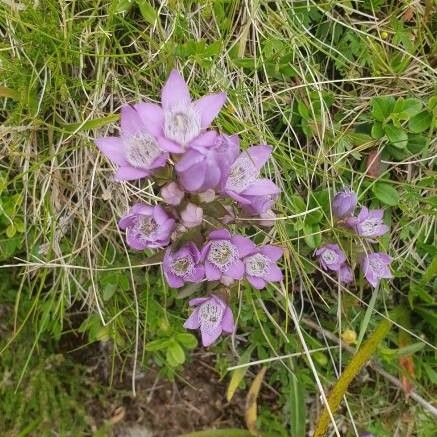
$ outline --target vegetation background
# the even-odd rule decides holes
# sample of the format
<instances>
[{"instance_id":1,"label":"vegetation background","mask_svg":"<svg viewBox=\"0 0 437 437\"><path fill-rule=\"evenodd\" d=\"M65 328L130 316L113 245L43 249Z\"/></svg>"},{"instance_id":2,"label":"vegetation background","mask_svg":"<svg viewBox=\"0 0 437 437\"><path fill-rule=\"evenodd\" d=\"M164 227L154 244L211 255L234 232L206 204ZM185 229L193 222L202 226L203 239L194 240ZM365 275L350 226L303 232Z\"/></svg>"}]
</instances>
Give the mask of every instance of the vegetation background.
<instances>
[{"instance_id":1,"label":"vegetation background","mask_svg":"<svg viewBox=\"0 0 437 437\"><path fill-rule=\"evenodd\" d=\"M434 436L436 382L436 223L435 134L437 109L436 84L436 13L434 0L285 1L229 0L182 1L122 0L1 0L0 5L0 158L0 435L145 435L151 427L156 435L169 436L205 428L248 428L265 436L302 436L313 432L324 407L320 389L327 395L357 348L384 319L394 322L386 337L374 347L372 364L355 375L329 429L331 435L356 435L367 430L375 436ZM259 292L243 284L232 304L238 319L238 333L207 350L197 347L197 339L181 327L188 312L185 297L166 287L158 267L146 255L129 252L115 223L132 199L155 200L152 185L111 182L112 170L93 144L96 135L114 132L121 104L159 98L159 90L173 66L181 69L195 96L225 89L229 101L215 123L218 129L240 134L243 147L264 141L275 147L269 173L283 189L274 230L256 234L287 247L285 284ZM392 254L394 279L372 292L356 270L357 282L343 288L318 268L312 255L316 246L334 239L353 257L356 244L344 230L335 229L329 204L334 191L348 184L359 193L359 203L386 209L385 218L392 230L374 246ZM253 409L245 412L245 394L258 391L252 377L266 367L254 423Z\"/></svg>"}]
</instances>

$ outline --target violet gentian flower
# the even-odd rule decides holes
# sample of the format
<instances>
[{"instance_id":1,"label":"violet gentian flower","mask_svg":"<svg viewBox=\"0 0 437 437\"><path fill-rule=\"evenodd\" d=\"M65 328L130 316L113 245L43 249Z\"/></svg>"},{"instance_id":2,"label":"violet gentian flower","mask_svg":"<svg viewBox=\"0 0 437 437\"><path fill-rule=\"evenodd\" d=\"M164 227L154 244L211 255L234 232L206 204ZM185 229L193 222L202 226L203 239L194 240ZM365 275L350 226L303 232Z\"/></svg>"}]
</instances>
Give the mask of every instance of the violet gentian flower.
<instances>
[{"instance_id":1,"label":"violet gentian flower","mask_svg":"<svg viewBox=\"0 0 437 437\"><path fill-rule=\"evenodd\" d=\"M273 204L280 192L279 188L270 179L259 178L259 174L262 167L268 159L272 151L272 147L265 145L251 146L248 150L242 152L231 166L230 170L224 185L224 192L238 202L249 213L253 215L262 213L271 208Z\"/></svg>"},{"instance_id":2,"label":"violet gentian flower","mask_svg":"<svg viewBox=\"0 0 437 437\"><path fill-rule=\"evenodd\" d=\"M162 108L160 105L149 103L141 107L141 115L146 120L152 120L156 125L160 127L162 133L165 138L161 143L162 147L166 150L173 153L183 153L191 141L207 129L222 107L226 99L226 94L222 93L207 95L193 102L192 102L188 88L183 78L179 72L173 69L161 91L161 98Z\"/></svg>"},{"instance_id":3,"label":"violet gentian flower","mask_svg":"<svg viewBox=\"0 0 437 437\"><path fill-rule=\"evenodd\" d=\"M191 192L204 192L217 186L221 177L221 169L219 164L217 151L214 146L218 135L213 131L208 131L201 135L190 143L190 147L176 164L175 167L178 177L180 183L185 190Z\"/></svg>"},{"instance_id":4,"label":"violet gentian flower","mask_svg":"<svg viewBox=\"0 0 437 437\"><path fill-rule=\"evenodd\" d=\"M254 287L258 289L263 289L268 282L277 282L282 280L283 276L282 272L275 262L283 255L283 249L277 246L271 245L266 245L258 248L254 243L251 251L243 260L245 267L245 275L249 283Z\"/></svg>"},{"instance_id":5,"label":"violet gentian flower","mask_svg":"<svg viewBox=\"0 0 437 437\"><path fill-rule=\"evenodd\" d=\"M209 296L211 297L196 298L189 301L189 305L196 307L184 324L184 327L188 329L200 329L203 346L207 347L216 341L223 331L232 334L235 330L235 326L232 312L229 306L221 299L214 295Z\"/></svg>"},{"instance_id":6,"label":"violet gentian flower","mask_svg":"<svg viewBox=\"0 0 437 437\"><path fill-rule=\"evenodd\" d=\"M202 208L192 203L188 203L185 208L180 214L182 223L186 228L192 228L198 226L202 223L203 217L203 212Z\"/></svg>"},{"instance_id":7,"label":"violet gentian flower","mask_svg":"<svg viewBox=\"0 0 437 437\"><path fill-rule=\"evenodd\" d=\"M160 194L163 199L165 203L176 206L179 205L182 200L184 196L184 193L175 182L171 182L161 188Z\"/></svg>"},{"instance_id":8,"label":"violet gentian flower","mask_svg":"<svg viewBox=\"0 0 437 437\"><path fill-rule=\"evenodd\" d=\"M345 263L340 267L340 268L338 272L338 281L346 284L353 282L354 278L353 275L353 271L350 266Z\"/></svg>"},{"instance_id":9,"label":"violet gentian flower","mask_svg":"<svg viewBox=\"0 0 437 437\"><path fill-rule=\"evenodd\" d=\"M382 209L373 210L369 210L365 207L363 207L357 217L353 217L349 218L346 222L349 226L353 228L358 235L365 237L377 237L383 235L389 231L389 227L383 223L383 217L384 213Z\"/></svg>"},{"instance_id":10,"label":"violet gentian flower","mask_svg":"<svg viewBox=\"0 0 437 437\"><path fill-rule=\"evenodd\" d=\"M361 268L365 277L370 284L375 288L378 286L380 279L384 278L389 279L393 277L393 276L390 270L390 265L393 259L388 255L382 252L363 255L361 262Z\"/></svg>"},{"instance_id":11,"label":"violet gentian flower","mask_svg":"<svg viewBox=\"0 0 437 437\"><path fill-rule=\"evenodd\" d=\"M234 279L242 279L245 269L241 259L248 255L253 249L253 244L249 238L239 235L231 235L229 230L221 229L210 232L207 242L202 250L202 257L204 261L206 278L210 281L220 280L224 276Z\"/></svg>"},{"instance_id":12,"label":"violet gentian flower","mask_svg":"<svg viewBox=\"0 0 437 437\"><path fill-rule=\"evenodd\" d=\"M175 220L169 216L161 206L154 206L138 203L133 206L126 215L121 218L118 224L121 229L126 231L126 240L128 245L132 248L138 250L143 250L147 248L162 248L169 244L171 234L175 228Z\"/></svg>"},{"instance_id":13,"label":"violet gentian flower","mask_svg":"<svg viewBox=\"0 0 437 437\"><path fill-rule=\"evenodd\" d=\"M191 242L173 252L171 247L168 248L163 259L163 269L165 277L170 287L176 288L180 288L187 282L191 282L198 283L204 279L205 273L203 265L200 263L201 259L201 255L195 244Z\"/></svg>"},{"instance_id":14,"label":"violet gentian flower","mask_svg":"<svg viewBox=\"0 0 437 437\"><path fill-rule=\"evenodd\" d=\"M164 140L162 136L161 128L150 120L143 120L138 111L138 104L134 107L127 105L122 107L121 112L121 133L120 137L102 137L95 140L97 146L102 153L118 167L114 179L119 181L130 180L134 180L150 176L155 169L165 166L168 157L168 153L164 151L161 142Z\"/></svg>"},{"instance_id":15,"label":"violet gentian flower","mask_svg":"<svg viewBox=\"0 0 437 437\"><path fill-rule=\"evenodd\" d=\"M344 253L340 247L336 244L326 244L315 251L316 256L318 256L319 261L324 270L330 270L338 272L346 261L346 257Z\"/></svg>"},{"instance_id":16,"label":"violet gentian flower","mask_svg":"<svg viewBox=\"0 0 437 437\"><path fill-rule=\"evenodd\" d=\"M357 202L357 194L348 187L345 187L339 191L335 196L332 202L332 210L334 215L338 218L343 218L352 214L356 206Z\"/></svg>"}]
</instances>

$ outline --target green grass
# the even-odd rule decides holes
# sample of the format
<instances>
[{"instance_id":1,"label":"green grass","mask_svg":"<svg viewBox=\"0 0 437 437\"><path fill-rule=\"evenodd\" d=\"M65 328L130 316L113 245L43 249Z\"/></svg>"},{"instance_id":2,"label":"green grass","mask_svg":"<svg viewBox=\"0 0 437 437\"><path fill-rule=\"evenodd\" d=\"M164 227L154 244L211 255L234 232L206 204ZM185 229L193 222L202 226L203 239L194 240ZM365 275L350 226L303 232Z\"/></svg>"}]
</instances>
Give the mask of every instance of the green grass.
<instances>
[{"instance_id":1,"label":"green grass","mask_svg":"<svg viewBox=\"0 0 437 437\"><path fill-rule=\"evenodd\" d=\"M278 391L276 410L260 405L259 426L278 435L303 435L289 417L307 417L306 430L313 429L321 408L320 387L326 395L351 357L322 334L327 331L337 338L348 328L364 340L393 307L404 308L404 314L374 357L394 377L401 378L400 357L411 357L416 367L412 383L419 394L429 401L434 397L437 378L435 358L436 299L435 198L436 57L436 16L432 14L432 1L400 2L383 0L343 1L166 1L88 1L63 2L43 0L38 3L5 1L0 4L0 137L2 141L0 173L0 320L0 433L8 435L42 434L79 435L93 432L85 402L104 398L108 388L102 383L87 384L77 363L58 345L72 331L82 334L82 342L110 341L113 356L126 361L126 366L114 367L110 380L129 370L133 375L154 363L161 367L163 377L173 378L182 370L168 365L164 351L145 346L153 340L177 338L188 311L186 301L165 286L158 268L149 264L146 256L128 251L116 223L129 204L138 199L154 201L153 187L144 183L122 184L111 182L112 169L97 151L92 139L115 130L120 104L146 99L159 100L159 91L172 67L181 69L195 97L225 89L229 101L215 123L219 130L239 133L243 146L265 142L274 146L274 155L267 172L283 189L273 232L256 231L257 242L273 241L287 248L284 283L260 293L243 284L232 300L239 327L237 337L216 345L218 371L224 375L250 345L251 361L266 360L268 383ZM384 209L392 231L373 246L392 254L395 280L383 284L374 296L361 278L351 287L342 287L320 270L311 254L323 242L338 241L350 255L370 247L334 226L329 204L332 194L345 183L358 190L360 203ZM433 436L432 417L414 399L407 400L391 383L370 370L360 373L352 384L341 409L335 415L337 429L347 435L366 428L378 436L405 435ZM376 178L368 176L365 162L374 151L380 152L381 168ZM399 107L411 97L419 111L403 114ZM378 111L378 102L387 110L382 119ZM188 342L183 354L191 361ZM289 358L275 359L288 354L301 354ZM398 99L397 108L388 96Z\"/></svg>"}]
</instances>

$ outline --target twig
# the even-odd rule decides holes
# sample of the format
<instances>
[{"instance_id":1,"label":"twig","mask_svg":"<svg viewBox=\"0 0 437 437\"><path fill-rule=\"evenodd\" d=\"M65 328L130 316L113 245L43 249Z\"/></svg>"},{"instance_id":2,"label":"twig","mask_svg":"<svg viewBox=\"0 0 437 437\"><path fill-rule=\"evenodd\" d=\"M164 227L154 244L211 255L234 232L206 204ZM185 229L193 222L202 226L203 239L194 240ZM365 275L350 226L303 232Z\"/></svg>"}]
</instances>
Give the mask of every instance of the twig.
<instances>
[{"instance_id":1,"label":"twig","mask_svg":"<svg viewBox=\"0 0 437 437\"><path fill-rule=\"evenodd\" d=\"M356 350L350 346L345 343L335 335L321 327L317 324L310 320L306 318L302 318L301 322L309 327L322 333L325 337L331 340L336 343L349 353L355 354ZM378 364L371 359L367 364L374 370L386 379L395 386L403 390L403 386L400 380L392 375L386 371ZM413 399L419 404L427 411L435 417L437 417L437 408L435 407L416 392L416 391L412 390L408 395Z\"/></svg>"}]
</instances>

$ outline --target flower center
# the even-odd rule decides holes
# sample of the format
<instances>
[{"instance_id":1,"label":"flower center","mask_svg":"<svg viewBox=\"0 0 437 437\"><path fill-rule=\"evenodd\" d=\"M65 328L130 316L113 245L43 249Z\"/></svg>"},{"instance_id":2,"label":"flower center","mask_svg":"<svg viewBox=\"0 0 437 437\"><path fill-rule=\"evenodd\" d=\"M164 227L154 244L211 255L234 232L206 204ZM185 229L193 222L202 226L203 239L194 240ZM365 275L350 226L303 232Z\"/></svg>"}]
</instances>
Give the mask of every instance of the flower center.
<instances>
[{"instance_id":1,"label":"flower center","mask_svg":"<svg viewBox=\"0 0 437 437\"><path fill-rule=\"evenodd\" d=\"M271 266L271 262L268 258L263 255L258 253L246 258L246 270L248 275L258 277L262 277L270 272Z\"/></svg>"},{"instance_id":2,"label":"flower center","mask_svg":"<svg viewBox=\"0 0 437 437\"><path fill-rule=\"evenodd\" d=\"M217 329L220 324L222 320L224 311L222 307L211 300L209 300L201 305L199 308L199 316L201 327L201 329L209 333L213 332Z\"/></svg>"},{"instance_id":3,"label":"flower center","mask_svg":"<svg viewBox=\"0 0 437 437\"><path fill-rule=\"evenodd\" d=\"M172 261L170 265L170 269L172 273L179 277L185 277L189 275L193 272L194 267L194 263L193 258L189 255L185 255L187 256L180 257Z\"/></svg>"},{"instance_id":4,"label":"flower center","mask_svg":"<svg viewBox=\"0 0 437 437\"><path fill-rule=\"evenodd\" d=\"M250 156L240 155L231 167L229 176L225 188L236 192L240 192L247 188L250 184L256 180L257 174L258 172Z\"/></svg>"},{"instance_id":5,"label":"flower center","mask_svg":"<svg viewBox=\"0 0 437 437\"><path fill-rule=\"evenodd\" d=\"M155 220L151 217L147 216L140 216L135 224L133 228L134 231L139 234L139 237L145 239L151 237L158 227L158 225Z\"/></svg>"},{"instance_id":6,"label":"flower center","mask_svg":"<svg viewBox=\"0 0 437 437\"><path fill-rule=\"evenodd\" d=\"M362 234L365 235L372 235L375 231L381 224L380 220L378 219L372 218L374 219L368 219L362 223L361 224Z\"/></svg>"},{"instance_id":7,"label":"flower center","mask_svg":"<svg viewBox=\"0 0 437 437\"><path fill-rule=\"evenodd\" d=\"M208 253L207 259L213 264L221 271L223 272L227 271L229 267L234 261L238 259L238 249L232 243L227 240L216 240L211 243L210 249Z\"/></svg>"},{"instance_id":8,"label":"flower center","mask_svg":"<svg viewBox=\"0 0 437 437\"><path fill-rule=\"evenodd\" d=\"M198 136L201 130L201 124L200 115L191 104L186 105L182 105L169 109L164 112L164 132L166 137L174 141L183 145L187 144L197 136Z\"/></svg>"},{"instance_id":9,"label":"flower center","mask_svg":"<svg viewBox=\"0 0 437 437\"><path fill-rule=\"evenodd\" d=\"M125 155L126 159L133 167L145 169L149 169L155 159L162 153L154 137L145 133L141 133L132 136L127 139L125 143Z\"/></svg>"},{"instance_id":10,"label":"flower center","mask_svg":"<svg viewBox=\"0 0 437 437\"><path fill-rule=\"evenodd\" d=\"M330 264L336 262L338 258L338 256L334 251L330 249L326 249L321 255L322 259L328 264Z\"/></svg>"}]
</instances>

